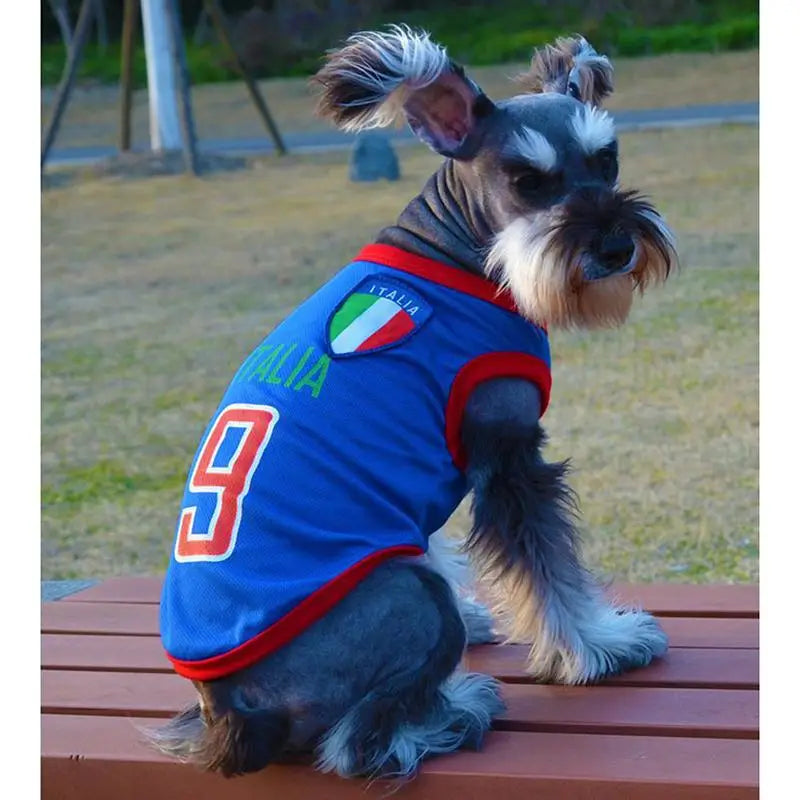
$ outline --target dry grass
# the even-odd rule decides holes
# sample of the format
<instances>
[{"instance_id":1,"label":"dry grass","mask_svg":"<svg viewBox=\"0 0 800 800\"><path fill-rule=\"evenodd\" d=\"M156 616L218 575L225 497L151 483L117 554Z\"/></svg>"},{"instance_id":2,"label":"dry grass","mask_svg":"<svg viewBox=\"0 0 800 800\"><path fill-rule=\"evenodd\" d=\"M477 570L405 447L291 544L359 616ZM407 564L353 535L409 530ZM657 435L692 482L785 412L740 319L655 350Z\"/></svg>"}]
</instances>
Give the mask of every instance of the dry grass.
<instances>
[{"instance_id":1,"label":"dry grass","mask_svg":"<svg viewBox=\"0 0 800 800\"><path fill-rule=\"evenodd\" d=\"M675 54L615 61L616 89L608 105L614 110L747 101L758 99L758 50L718 54ZM249 137L267 135L242 83L201 85L193 90L193 104L199 135L204 139ZM117 143L118 99L116 88L95 88L88 90L76 90L55 146L111 146ZM261 87L278 125L282 132L330 131L330 126L313 115L313 95L304 79L263 80ZM523 63L474 68L471 73L491 98L500 99L516 94L515 84L508 79L527 67ZM133 118L133 142L145 145L149 141L147 94L144 90L135 93ZM43 125L50 118L50 104L42 103Z\"/></svg>"},{"instance_id":2,"label":"dry grass","mask_svg":"<svg viewBox=\"0 0 800 800\"><path fill-rule=\"evenodd\" d=\"M158 572L165 567L186 470L200 435L235 367L265 332L394 217L438 162L421 147L402 151L402 181L363 186L357 194L347 191L345 153L260 161L254 169L193 180L179 176L127 181L112 177L48 189L43 195L43 491L42 574L46 579ZM650 193L678 231L685 268L667 286L643 299L624 330L593 335L553 333L554 395L546 420L553 458L571 457L584 509L588 560L605 574L627 578L702 581L745 581L757 579L757 130L752 127L722 127L622 135L623 180ZM451 523L457 529L466 519L462 508Z\"/></svg>"}]
</instances>

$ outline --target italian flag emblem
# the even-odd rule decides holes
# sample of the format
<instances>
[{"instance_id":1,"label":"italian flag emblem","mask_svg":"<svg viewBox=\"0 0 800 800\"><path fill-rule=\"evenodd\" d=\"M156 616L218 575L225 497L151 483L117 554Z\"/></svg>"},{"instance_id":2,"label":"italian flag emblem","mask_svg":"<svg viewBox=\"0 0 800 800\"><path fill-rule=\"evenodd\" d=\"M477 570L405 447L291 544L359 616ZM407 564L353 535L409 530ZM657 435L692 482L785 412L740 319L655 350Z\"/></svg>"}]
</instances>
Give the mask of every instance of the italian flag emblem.
<instances>
[{"instance_id":1,"label":"italian flag emblem","mask_svg":"<svg viewBox=\"0 0 800 800\"><path fill-rule=\"evenodd\" d=\"M431 315L431 307L417 291L398 281L377 276L363 281L345 297L329 319L328 328L328 340L332 355L360 354L395 346L414 334Z\"/></svg>"}]
</instances>

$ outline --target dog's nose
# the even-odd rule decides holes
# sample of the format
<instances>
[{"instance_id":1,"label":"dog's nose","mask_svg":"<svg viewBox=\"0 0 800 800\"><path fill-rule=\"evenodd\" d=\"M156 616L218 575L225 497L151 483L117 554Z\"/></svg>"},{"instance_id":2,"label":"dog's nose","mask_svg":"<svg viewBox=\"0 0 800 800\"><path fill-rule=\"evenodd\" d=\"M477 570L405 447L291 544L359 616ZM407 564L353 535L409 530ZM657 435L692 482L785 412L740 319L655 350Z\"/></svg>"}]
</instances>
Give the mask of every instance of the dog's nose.
<instances>
[{"instance_id":1,"label":"dog's nose","mask_svg":"<svg viewBox=\"0 0 800 800\"><path fill-rule=\"evenodd\" d=\"M598 253L599 260L609 272L615 272L622 269L628 265L634 253L635 246L632 237L624 232L615 232L605 235L601 241Z\"/></svg>"}]
</instances>

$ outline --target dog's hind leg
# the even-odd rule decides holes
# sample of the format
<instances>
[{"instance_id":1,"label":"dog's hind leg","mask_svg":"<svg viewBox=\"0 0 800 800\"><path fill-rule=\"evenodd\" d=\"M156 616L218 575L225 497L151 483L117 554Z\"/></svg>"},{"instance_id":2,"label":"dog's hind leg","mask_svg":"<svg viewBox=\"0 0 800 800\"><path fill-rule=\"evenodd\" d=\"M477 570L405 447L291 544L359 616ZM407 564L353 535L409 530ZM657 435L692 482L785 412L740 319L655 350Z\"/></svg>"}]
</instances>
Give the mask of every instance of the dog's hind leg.
<instances>
[{"instance_id":1,"label":"dog's hind leg","mask_svg":"<svg viewBox=\"0 0 800 800\"><path fill-rule=\"evenodd\" d=\"M463 748L478 749L494 715L503 710L498 683L488 675L456 672L465 644L465 629L449 585L439 574L421 565L408 565L417 586L407 586L414 608L409 617L415 626L426 620L429 632L434 634L424 648L404 653L394 647L387 653L380 675L367 692L337 723L325 736L319 749L319 767L325 771L333 771L343 776L366 775L372 777L409 777L424 757Z\"/></svg>"},{"instance_id":2,"label":"dog's hind leg","mask_svg":"<svg viewBox=\"0 0 800 800\"><path fill-rule=\"evenodd\" d=\"M461 433L468 455L468 477L474 492L474 524L466 545L498 591L497 610L509 627L510 639L532 643L528 665L530 673L544 680L580 684L647 663L667 650L667 638L652 615L639 610L616 607L605 598L599 585L580 560L575 498L565 479L568 469L566 463L547 464L540 455L546 436L538 424L539 396L535 385L522 380L500 379L481 384L469 400Z\"/></svg>"},{"instance_id":3,"label":"dog's hind leg","mask_svg":"<svg viewBox=\"0 0 800 800\"><path fill-rule=\"evenodd\" d=\"M239 673L233 677L209 682L194 681L200 701L183 711L160 728L142 728L141 732L152 747L167 755L205 770L218 772L227 777L259 770L280 756L289 743L290 721L283 704L268 701L257 682L241 677L246 673Z\"/></svg>"},{"instance_id":4,"label":"dog's hind leg","mask_svg":"<svg viewBox=\"0 0 800 800\"><path fill-rule=\"evenodd\" d=\"M283 648L249 668L224 679L198 684L202 707L196 706L150 735L151 742L163 752L229 776L257 770L289 752L317 750L319 768L346 776L410 775L425 755L478 745L492 717L502 709L497 682L486 676L453 674L465 649L465 631L448 584L437 574L411 560L397 559L376 568L330 611Z\"/></svg>"}]
</instances>

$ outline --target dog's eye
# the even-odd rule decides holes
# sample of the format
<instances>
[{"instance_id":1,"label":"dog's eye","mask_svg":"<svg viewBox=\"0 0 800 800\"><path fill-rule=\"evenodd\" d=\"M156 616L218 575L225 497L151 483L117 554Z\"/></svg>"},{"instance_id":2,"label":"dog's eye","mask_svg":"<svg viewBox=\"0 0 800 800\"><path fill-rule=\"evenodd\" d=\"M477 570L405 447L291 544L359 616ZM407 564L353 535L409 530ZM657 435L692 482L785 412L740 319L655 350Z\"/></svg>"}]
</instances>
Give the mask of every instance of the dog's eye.
<instances>
[{"instance_id":1,"label":"dog's eye","mask_svg":"<svg viewBox=\"0 0 800 800\"><path fill-rule=\"evenodd\" d=\"M597 165L604 180L608 182L614 181L618 174L617 154L613 148L608 147L598 151L594 158Z\"/></svg>"},{"instance_id":2,"label":"dog's eye","mask_svg":"<svg viewBox=\"0 0 800 800\"><path fill-rule=\"evenodd\" d=\"M512 180L513 185L517 192L524 198L533 198L543 190L549 186L552 178L551 174L534 168L529 168L516 174Z\"/></svg>"}]
</instances>

